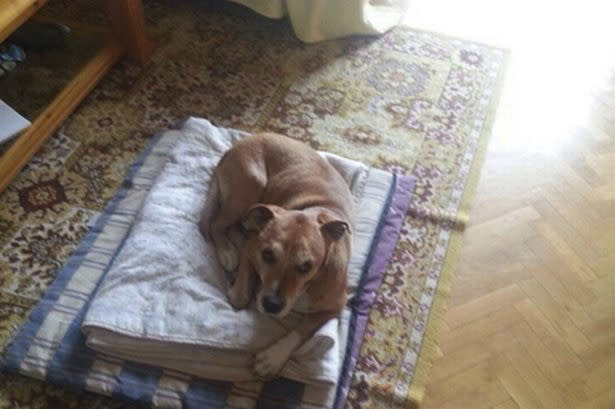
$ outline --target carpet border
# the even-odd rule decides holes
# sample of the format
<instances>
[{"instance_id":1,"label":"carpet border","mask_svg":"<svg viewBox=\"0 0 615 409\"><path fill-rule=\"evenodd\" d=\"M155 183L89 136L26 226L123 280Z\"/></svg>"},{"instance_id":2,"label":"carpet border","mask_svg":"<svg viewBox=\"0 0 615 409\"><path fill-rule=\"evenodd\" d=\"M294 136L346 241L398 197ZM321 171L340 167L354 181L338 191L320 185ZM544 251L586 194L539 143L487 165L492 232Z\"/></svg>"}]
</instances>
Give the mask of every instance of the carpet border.
<instances>
[{"instance_id":1,"label":"carpet border","mask_svg":"<svg viewBox=\"0 0 615 409\"><path fill-rule=\"evenodd\" d=\"M464 230L456 229L452 231L431 311L430 311L426 329L414 375L406 397L406 408L411 409L418 409L422 403L429 378L429 373L433 365L438 344L437 341L447 308L447 304L456 270L456 264L463 242ZM469 221L469 214L479 181L481 173L487 154L497 110L499 106L506 75L509 68L511 51L507 49L500 49L503 53L502 64L495 82L493 92L474 158L457 215Z\"/></svg>"},{"instance_id":2,"label":"carpet border","mask_svg":"<svg viewBox=\"0 0 615 409\"><path fill-rule=\"evenodd\" d=\"M493 44L485 42L480 39L470 39L457 34L444 32L429 28L424 28L419 26L415 26L410 23L402 22L396 27L404 29L409 29L420 33L437 36L449 40L457 41L491 49L504 52L505 62L507 62L510 55L510 49L503 44ZM496 91L497 89L497 85L501 79L499 75L496 84Z\"/></svg>"}]
</instances>

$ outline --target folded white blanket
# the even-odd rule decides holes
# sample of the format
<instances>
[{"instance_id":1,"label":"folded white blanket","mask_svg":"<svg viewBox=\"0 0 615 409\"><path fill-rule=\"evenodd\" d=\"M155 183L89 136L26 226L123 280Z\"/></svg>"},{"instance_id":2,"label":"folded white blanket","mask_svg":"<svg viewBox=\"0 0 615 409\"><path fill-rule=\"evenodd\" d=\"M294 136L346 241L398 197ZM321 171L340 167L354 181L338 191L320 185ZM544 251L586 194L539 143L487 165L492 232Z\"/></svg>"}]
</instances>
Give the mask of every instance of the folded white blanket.
<instances>
[{"instance_id":1,"label":"folded white blanket","mask_svg":"<svg viewBox=\"0 0 615 409\"><path fill-rule=\"evenodd\" d=\"M254 308L237 312L227 302L225 276L218 264L213 249L202 238L198 229L198 221L212 172L219 159L233 142L247 135L234 130L217 128L204 119L188 119L180 131L168 131L162 138L177 140L171 152L153 152L168 157L168 161L155 182L120 251L102 281L83 321L82 328L87 337L87 345L96 350L119 358L171 369L206 378L233 381L255 380L252 363L254 353L272 343L296 325L301 318L300 314L294 313L281 320L259 314ZM392 175L331 154L323 154L338 170L349 184L356 201L357 214L349 272L349 292L352 297L358 282L392 182ZM312 384L335 384L340 370L340 353L345 347L349 311L345 310L339 319L331 320L294 353L280 375L299 381ZM158 143L163 147L169 143Z\"/></svg>"}]
</instances>

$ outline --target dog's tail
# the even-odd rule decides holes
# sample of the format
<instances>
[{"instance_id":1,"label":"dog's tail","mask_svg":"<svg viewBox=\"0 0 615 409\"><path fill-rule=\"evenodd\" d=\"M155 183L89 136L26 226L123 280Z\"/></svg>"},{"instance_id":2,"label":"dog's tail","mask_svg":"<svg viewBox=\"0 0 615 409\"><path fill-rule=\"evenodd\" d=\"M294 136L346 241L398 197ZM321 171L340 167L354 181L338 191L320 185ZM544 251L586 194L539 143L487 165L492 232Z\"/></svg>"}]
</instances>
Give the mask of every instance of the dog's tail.
<instances>
[{"instance_id":1,"label":"dog's tail","mask_svg":"<svg viewBox=\"0 0 615 409\"><path fill-rule=\"evenodd\" d=\"M201 212L201 217L199 223L199 229L206 242L209 241L209 227L219 208L220 204L220 192L215 173L212 177L203 208Z\"/></svg>"}]
</instances>

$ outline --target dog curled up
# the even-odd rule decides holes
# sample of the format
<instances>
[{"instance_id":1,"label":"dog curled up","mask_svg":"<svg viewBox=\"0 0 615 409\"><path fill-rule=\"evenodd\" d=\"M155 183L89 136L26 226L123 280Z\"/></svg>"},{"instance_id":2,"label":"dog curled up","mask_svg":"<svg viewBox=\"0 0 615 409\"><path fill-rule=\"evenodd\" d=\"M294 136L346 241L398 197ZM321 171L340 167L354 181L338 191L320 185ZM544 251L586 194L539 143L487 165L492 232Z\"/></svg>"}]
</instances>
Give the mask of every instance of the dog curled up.
<instances>
[{"instance_id":1,"label":"dog curled up","mask_svg":"<svg viewBox=\"0 0 615 409\"><path fill-rule=\"evenodd\" d=\"M261 377L271 377L278 373L295 350L328 320L338 316L346 302L347 269L351 250L351 229L353 225L353 200L347 184L335 168L310 147L281 135L269 133L260 133L242 139L226 152L215 169L200 223L201 233L213 242L220 264L233 278L229 280L228 293L229 302L236 309L245 309L255 296L258 312L284 318L291 310L305 313L305 318L298 327L257 354L254 363L254 372ZM235 247L229 233L238 227L245 235L241 250Z\"/></svg>"}]
</instances>

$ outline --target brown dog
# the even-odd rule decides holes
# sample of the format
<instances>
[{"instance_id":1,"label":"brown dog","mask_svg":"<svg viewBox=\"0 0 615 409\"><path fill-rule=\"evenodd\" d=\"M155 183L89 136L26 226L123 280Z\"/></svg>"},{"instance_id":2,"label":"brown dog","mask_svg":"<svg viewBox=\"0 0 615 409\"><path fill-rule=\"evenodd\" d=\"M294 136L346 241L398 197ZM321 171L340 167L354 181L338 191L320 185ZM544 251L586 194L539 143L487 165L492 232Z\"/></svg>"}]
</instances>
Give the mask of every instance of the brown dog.
<instances>
[{"instance_id":1,"label":"brown dog","mask_svg":"<svg viewBox=\"0 0 615 409\"><path fill-rule=\"evenodd\" d=\"M201 232L210 236L216 248L219 261L227 272L238 270L228 289L229 301L234 308L242 309L248 306L257 287L256 304L259 312L282 318L293 309L307 313L302 325L256 355L254 371L262 377L276 375L288 359L291 353L328 320L338 315L346 302L346 276L351 247L350 227L353 220L352 196L346 183L338 172L315 151L301 143L277 134L257 134L237 142L221 159L215 170L200 225ZM239 224L247 234L242 248L239 253L229 238L229 231Z\"/></svg>"}]
</instances>

